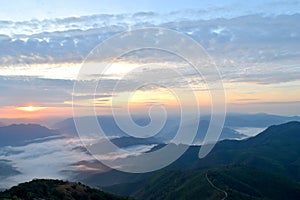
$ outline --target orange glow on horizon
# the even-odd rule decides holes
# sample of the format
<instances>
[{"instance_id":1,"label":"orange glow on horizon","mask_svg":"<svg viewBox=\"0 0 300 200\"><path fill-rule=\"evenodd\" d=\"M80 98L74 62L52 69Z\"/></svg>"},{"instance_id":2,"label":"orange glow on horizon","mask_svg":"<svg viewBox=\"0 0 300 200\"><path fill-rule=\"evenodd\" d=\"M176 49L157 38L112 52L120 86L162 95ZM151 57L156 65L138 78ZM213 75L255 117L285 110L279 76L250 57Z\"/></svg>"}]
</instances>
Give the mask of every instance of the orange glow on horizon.
<instances>
[{"instance_id":1,"label":"orange glow on horizon","mask_svg":"<svg viewBox=\"0 0 300 200\"><path fill-rule=\"evenodd\" d=\"M46 107L39 107L31 106L28 106L24 107L17 107L16 109L21 111L30 112L34 112L46 109Z\"/></svg>"},{"instance_id":2,"label":"orange glow on horizon","mask_svg":"<svg viewBox=\"0 0 300 200\"><path fill-rule=\"evenodd\" d=\"M19 119L37 119L59 117L68 117L72 116L72 108L70 107L40 107L32 106L18 107L10 106L8 107L4 107L0 108L0 118L9 119L14 119L12 118Z\"/></svg>"}]
</instances>

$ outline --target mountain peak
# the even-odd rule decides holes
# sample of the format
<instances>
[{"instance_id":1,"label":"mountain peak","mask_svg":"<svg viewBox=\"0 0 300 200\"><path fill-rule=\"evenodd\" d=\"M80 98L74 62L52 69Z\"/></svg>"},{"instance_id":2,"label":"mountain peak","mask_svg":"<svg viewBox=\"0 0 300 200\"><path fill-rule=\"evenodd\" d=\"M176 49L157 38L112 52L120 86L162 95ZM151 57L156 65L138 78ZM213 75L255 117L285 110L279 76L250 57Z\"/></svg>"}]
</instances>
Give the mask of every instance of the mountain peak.
<instances>
[{"instance_id":1,"label":"mountain peak","mask_svg":"<svg viewBox=\"0 0 300 200\"><path fill-rule=\"evenodd\" d=\"M264 131L261 134L272 132L273 134L286 133L293 131L297 132L298 129L299 131L300 126L300 122L296 121L292 121L282 124L277 125L273 125L269 127Z\"/></svg>"}]
</instances>

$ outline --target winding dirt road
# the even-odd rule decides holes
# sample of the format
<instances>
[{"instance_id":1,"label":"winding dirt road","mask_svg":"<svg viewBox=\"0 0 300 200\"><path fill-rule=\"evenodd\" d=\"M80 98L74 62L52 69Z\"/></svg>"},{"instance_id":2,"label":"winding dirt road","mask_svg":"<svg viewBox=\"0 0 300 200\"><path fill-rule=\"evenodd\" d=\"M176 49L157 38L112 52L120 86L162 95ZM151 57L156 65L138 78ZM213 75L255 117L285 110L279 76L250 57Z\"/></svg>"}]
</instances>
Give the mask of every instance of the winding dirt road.
<instances>
[{"instance_id":1,"label":"winding dirt road","mask_svg":"<svg viewBox=\"0 0 300 200\"><path fill-rule=\"evenodd\" d=\"M206 172L206 178L209 184L215 189L223 193L224 193L224 197L220 200L225 200L228 196L227 192L226 191L221 189L214 185L210 179L209 180L208 176Z\"/></svg>"}]
</instances>

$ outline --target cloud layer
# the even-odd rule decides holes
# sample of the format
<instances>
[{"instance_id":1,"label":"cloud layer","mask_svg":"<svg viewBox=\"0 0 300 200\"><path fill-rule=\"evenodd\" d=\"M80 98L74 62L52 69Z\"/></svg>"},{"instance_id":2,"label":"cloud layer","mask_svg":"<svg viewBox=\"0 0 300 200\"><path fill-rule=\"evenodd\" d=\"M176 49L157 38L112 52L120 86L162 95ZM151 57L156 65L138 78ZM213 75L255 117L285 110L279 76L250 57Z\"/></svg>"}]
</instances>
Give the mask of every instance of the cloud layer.
<instances>
[{"instance_id":1,"label":"cloud layer","mask_svg":"<svg viewBox=\"0 0 300 200\"><path fill-rule=\"evenodd\" d=\"M254 98L264 101L297 101L297 96L290 90L299 87L300 67L300 27L299 23L300 14L264 16L258 14L224 18L204 19L202 11L186 10L165 14L161 14L154 12L143 12L128 14L95 15L38 21L34 20L20 22L8 21L0 21L0 88L8 94L2 97L0 104L4 106L17 105L31 101L36 102L40 105L46 104L54 106L70 105L73 83L81 64L92 49L105 40L119 33L136 28L151 27L161 27L175 30L188 36L200 43L216 63L226 87L232 93L241 95L235 99L253 99L250 93L257 89L257 85L267 85L257 93L264 93L270 87L280 95L285 87L288 99L274 95L274 100L259 96ZM127 72L131 64L143 56L148 59L140 61L152 63L155 59L162 67L167 65L181 67L185 70L184 65L173 58L156 51L143 54L139 53L124 56L116 70L111 72L102 83L103 92L96 95L107 95L115 83L119 81L121 74ZM186 83L170 76L167 69L158 70L152 70L153 74L159 74L169 86L176 86L183 89ZM132 85L142 81L137 74L125 77L117 93L127 92ZM192 71L182 72L189 82L199 86L199 91L205 91L207 88L199 83L200 76ZM240 86L247 83L247 91ZM90 97L94 94L86 94L82 96ZM82 98L88 102L90 98ZM161 58L164 63L159 63ZM96 74L94 78L100 78Z\"/></svg>"}]
</instances>

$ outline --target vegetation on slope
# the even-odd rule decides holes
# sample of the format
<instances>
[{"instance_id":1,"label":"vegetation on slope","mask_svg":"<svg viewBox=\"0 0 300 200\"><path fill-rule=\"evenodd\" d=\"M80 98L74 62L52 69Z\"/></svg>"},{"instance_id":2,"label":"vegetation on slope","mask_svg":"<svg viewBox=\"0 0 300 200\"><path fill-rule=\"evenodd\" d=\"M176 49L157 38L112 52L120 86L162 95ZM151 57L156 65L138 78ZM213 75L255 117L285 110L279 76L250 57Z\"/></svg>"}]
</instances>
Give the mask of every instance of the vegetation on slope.
<instances>
[{"instance_id":1,"label":"vegetation on slope","mask_svg":"<svg viewBox=\"0 0 300 200\"><path fill-rule=\"evenodd\" d=\"M118 196L106 193L97 189L93 189L80 183L72 183L59 180L51 180L41 179L39 180L34 180L30 182L23 183L13 187L10 189L0 193L0 199L9 200L31 200L35 199L56 200L125 200L129 198L127 198Z\"/></svg>"},{"instance_id":2,"label":"vegetation on slope","mask_svg":"<svg viewBox=\"0 0 300 200\"><path fill-rule=\"evenodd\" d=\"M159 199L174 200L172 199L181 200L187 199L192 200L204 199L211 200L218 200L225 197L224 193L212 186L207 179L206 175L214 185L227 193L228 195L227 199L235 200L246 200L255 199L260 200L275 199L300 199L300 184L285 177L257 169L241 166L228 166L220 169L213 169L206 171L161 171L149 179L139 183L123 184L109 187L105 190L115 193L130 195L137 199L150 200Z\"/></svg>"},{"instance_id":3,"label":"vegetation on slope","mask_svg":"<svg viewBox=\"0 0 300 200\"><path fill-rule=\"evenodd\" d=\"M199 160L198 155L199 147L191 147L182 157L169 167L164 170L155 173L143 181L133 183L116 185L105 189L114 193L130 195L140 199L220 199L224 198L224 194L212 187L205 178L206 172L208 178L221 189L226 191L228 195L228 199L300 199L300 187L299 183L300 171L299 157L300 157L300 122L290 122L285 124L270 127L260 134L255 137L241 141L224 141L217 144L215 148L206 158Z\"/></svg>"}]
</instances>

